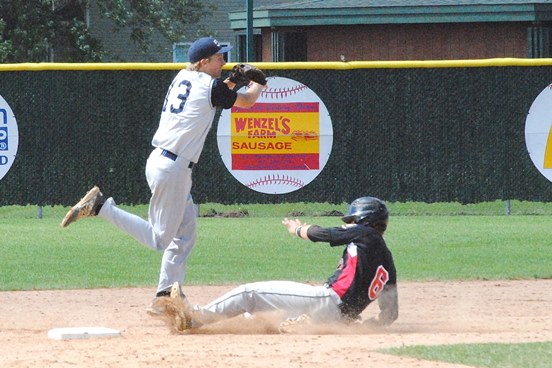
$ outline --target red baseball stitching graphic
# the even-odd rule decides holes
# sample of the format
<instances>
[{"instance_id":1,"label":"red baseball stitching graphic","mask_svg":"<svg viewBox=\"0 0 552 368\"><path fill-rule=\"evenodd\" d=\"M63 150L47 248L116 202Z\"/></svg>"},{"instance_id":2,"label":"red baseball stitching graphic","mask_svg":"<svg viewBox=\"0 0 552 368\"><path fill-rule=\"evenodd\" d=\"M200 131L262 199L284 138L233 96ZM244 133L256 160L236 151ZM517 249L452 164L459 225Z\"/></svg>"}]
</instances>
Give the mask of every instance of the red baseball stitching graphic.
<instances>
[{"instance_id":1,"label":"red baseball stitching graphic","mask_svg":"<svg viewBox=\"0 0 552 368\"><path fill-rule=\"evenodd\" d=\"M260 178L254 181L247 184L246 186L250 188L257 186L264 185L278 185L282 184L296 187L301 188L304 186L304 182L296 178L289 176L285 176L279 177L281 176L276 174L274 175L268 175L263 178Z\"/></svg>"},{"instance_id":2,"label":"red baseball stitching graphic","mask_svg":"<svg viewBox=\"0 0 552 368\"><path fill-rule=\"evenodd\" d=\"M302 84L293 87L283 88L269 88L265 90L261 93L261 96L264 97L272 99L278 99L287 97L291 95L302 91L306 89L308 89L308 87Z\"/></svg>"}]
</instances>

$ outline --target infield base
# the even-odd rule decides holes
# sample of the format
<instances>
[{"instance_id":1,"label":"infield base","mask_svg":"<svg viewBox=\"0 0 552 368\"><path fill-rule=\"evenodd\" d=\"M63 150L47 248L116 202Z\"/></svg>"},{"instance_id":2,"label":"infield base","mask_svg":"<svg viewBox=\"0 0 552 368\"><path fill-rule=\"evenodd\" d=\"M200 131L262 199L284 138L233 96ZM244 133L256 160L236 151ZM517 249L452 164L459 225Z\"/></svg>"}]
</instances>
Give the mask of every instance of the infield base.
<instances>
[{"instance_id":1,"label":"infield base","mask_svg":"<svg viewBox=\"0 0 552 368\"><path fill-rule=\"evenodd\" d=\"M121 332L118 330L102 327L73 327L69 328L55 328L48 331L48 337L52 339L58 340L77 339L84 339L102 337L114 337L121 336Z\"/></svg>"}]
</instances>

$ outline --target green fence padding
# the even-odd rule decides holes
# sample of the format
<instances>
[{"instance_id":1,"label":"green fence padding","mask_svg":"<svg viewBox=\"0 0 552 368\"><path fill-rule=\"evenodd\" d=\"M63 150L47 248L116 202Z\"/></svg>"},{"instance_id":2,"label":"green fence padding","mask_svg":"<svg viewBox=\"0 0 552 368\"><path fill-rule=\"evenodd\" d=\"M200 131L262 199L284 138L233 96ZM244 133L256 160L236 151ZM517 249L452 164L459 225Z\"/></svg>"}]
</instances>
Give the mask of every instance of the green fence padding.
<instances>
[{"instance_id":1,"label":"green fence padding","mask_svg":"<svg viewBox=\"0 0 552 368\"><path fill-rule=\"evenodd\" d=\"M533 165L527 152L524 133L526 115L533 101L544 88L552 82L552 65L480 65L454 66L418 64L386 67L323 68L324 64L309 69L306 63L294 68L266 68L267 75L294 79L309 86L324 102L331 116L334 131L331 157L323 171L305 188L286 194L272 195L258 193L240 184L227 170L221 160L216 141L216 120L208 138L199 163L194 170L193 196L196 202L243 203L267 203L307 201L341 203L365 195L373 195L389 201L421 201L426 202L457 201L465 203L504 199L552 201L552 185ZM151 150L151 139L156 129L165 92L178 69L164 68L90 68L86 70L37 68L35 64L31 70L0 70L0 94L10 105L16 117L19 130L19 148L17 157L9 172L0 182L0 205L18 204L65 205L74 204L92 185L99 185L107 196L113 196L118 203L136 204L149 202L149 190L144 176L145 162Z\"/></svg>"}]
</instances>

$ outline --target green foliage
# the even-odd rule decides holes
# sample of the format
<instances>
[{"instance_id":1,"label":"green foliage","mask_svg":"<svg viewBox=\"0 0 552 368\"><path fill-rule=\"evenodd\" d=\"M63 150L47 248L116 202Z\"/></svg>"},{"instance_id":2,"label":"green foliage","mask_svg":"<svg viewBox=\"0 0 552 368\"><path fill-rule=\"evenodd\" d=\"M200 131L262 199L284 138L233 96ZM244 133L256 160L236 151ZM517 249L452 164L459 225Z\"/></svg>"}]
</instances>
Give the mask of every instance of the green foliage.
<instances>
[{"instance_id":1,"label":"green foliage","mask_svg":"<svg viewBox=\"0 0 552 368\"><path fill-rule=\"evenodd\" d=\"M0 62L5 63L57 61L55 62L100 62L104 54L101 41L92 36L86 24L87 1L77 0L58 2L47 0L34 1L20 0L0 1ZM152 33L158 32L172 42L180 41L184 36L187 28L215 9L200 1L192 0L172 0L158 1L138 0L134 1L116 0L96 0L102 16L111 19L119 29L128 28L131 33L131 39L144 52L148 52Z\"/></svg>"},{"instance_id":2,"label":"green foliage","mask_svg":"<svg viewBox=\"0 0 552 368\"><path fill-rule=\"evenodd\" d=\"M102 15L107 17L113 20L116 26L120 28L129 27L131 31L131 38L139 47L142 51L147 52L149 49L151 37L154 32L158 32L172 42L176 42L181 41L186 33L186 28L193 24L197 24L205 16L216 10L216 6L206 5L206 1L190 0L132 1L130 2L122 0L97 0Z\"/></svg>"},{"instance_id":3,"label":"green foliage","mask_svg":"<svg viewBox=\"0 0 552 368\"><path fill-rule=\"evenodd\" d=\"M55 56L56 61L100 61L102 51L99 42L92 37L88 31L85 21L85 2L75 0L62 3L56 7L56 3L49 0L34 1L18 0L0 2L0 13L4 22L1 38L9 48L5 47L0 55L0 62L36 62L53 61L51 57Z\"/></svg>"},{"instance_id":4,"label":"green foliage","mask_svg":"<svg viewBox=\"0 0 552 368\"><path fill-rule=\"evenodd\" d=\"M6 40L4 35L4 31L6 27L6 22L2 19L0 17L0 62L7 60L8 56L13 52L13 45L11 41L10 40Z\"/></svg>"},{"instance_id":5,"label":"green foliage","mask_svg":"<svg viewBox=\"0 0 552 368\"><path fill-rule=\"evenodd\" d=\"M379 350L382 352L402 356L410 356L426 360L441 361L472 366L494 368L520 368L524 367L539 368L549 367L552 360L552 342L539 342L537 343L515 344L498 344L494 343L484 344L467 344L432 346L405 346L398 348Z\"/></svg>"}]
</instances>

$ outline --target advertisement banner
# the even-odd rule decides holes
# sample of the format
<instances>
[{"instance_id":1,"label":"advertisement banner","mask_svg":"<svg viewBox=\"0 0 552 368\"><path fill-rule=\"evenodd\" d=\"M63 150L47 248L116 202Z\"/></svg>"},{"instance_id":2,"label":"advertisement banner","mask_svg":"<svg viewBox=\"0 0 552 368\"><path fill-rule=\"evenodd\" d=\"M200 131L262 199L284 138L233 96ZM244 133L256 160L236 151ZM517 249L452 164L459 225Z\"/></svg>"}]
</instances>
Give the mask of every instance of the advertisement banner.
<instances>
[{"instance_id":1,"label":"advertisement banner","mask_svg":"<svg viewBox=\"0 0 552 368\"><path fill-rule=\"evenodd\" d=\"M322 171L330 156L333 140L333 129L330 116L323 102L310 88L295 80L279 77L268 78L268 85L254 106L250 109L234 108L222 112L217 131L217 139L219 151L226 167L235 178L250 189L266 194L280 194L287 193L300 189L312 181Z\"/></svg>"},{"instance_id":2,"label":"advertisement banner","mask_svg":"<svg viewBox=\"0 0 552 368\"><path fill-rule=\"evenodd\" d=\"M15 117L8 103L0 95L0 180L8 173L15 159L18 147L18 129Z\"/></svg>"}]
</instances>

